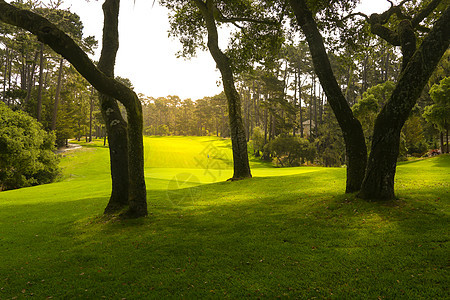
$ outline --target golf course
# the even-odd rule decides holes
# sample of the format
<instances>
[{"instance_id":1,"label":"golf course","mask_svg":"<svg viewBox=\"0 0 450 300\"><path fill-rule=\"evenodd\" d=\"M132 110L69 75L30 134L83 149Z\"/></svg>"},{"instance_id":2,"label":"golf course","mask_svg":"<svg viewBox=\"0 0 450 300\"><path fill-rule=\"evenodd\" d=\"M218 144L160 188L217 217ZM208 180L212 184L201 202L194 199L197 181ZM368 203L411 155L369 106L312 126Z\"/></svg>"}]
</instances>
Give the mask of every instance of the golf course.
<instances>
[{"instance_id":1,"label":"golf course","mask_svg":"<svg viewBox=\"0 0 450 300\"><path fill-rule=\"evenodd\" d=\"M443 299L449 297L449 245L450 155L399 163L395 183L397 200L387 202L370 202L356 198L355 194L344 194L346 169L308 166L279 169L250 155L253 178L239 181L226 181L233 173L231 140L212 137L144 137L146 187L149 217L128 220L102 215L111 191L109 163L109 150L100 139L90 143L78 142L83 147L60 154L61 176L56 183L0 192L0 299L77 299L256 298L345 299Z\"/></svg>"}]
</instances>

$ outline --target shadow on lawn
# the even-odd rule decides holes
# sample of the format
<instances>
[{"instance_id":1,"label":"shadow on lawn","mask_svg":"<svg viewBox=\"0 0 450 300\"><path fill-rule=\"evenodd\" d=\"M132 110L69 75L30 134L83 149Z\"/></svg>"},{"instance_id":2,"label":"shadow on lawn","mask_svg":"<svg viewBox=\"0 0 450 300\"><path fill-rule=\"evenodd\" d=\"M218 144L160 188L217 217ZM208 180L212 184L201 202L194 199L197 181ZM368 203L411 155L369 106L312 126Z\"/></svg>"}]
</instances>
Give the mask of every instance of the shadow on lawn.
<instances>
[{"instance_id":1,"label":"shadow on lawn","mask_svg":"<svg viewBox=\"0 0 450 300\"><path fill-rule=\"evenodd\" d=\"M345 176L337 177L335 172L322 171L320 176L311 173L276 177L258 177L243 181L214 183L183 189L190 193L190 189L200 189L201 195L194 204L181 201L179 206L166 206L167 194L165 190L148 190L149 217L136 220L107 219L101 216L108 197L79 199L75 201L27 205L11 208L18 211L15 221L29 229L30 235L24 240L43 251L63 241L66 248L56 253L76 266L81 265L86 269L103 265L109 272L123 274L107 280L136 283L136 287L128 286L130 298L136 292L155 288L154 292L191 295L188 289L195 286L200 295L207 297L211 290L224 291L233 298L244 295L275 297L281 295L299 298L327 298L331 295L359 297L357 291L365 291L370 296L386 295L401 297L394 285L398 285L411 296L428 292L415 273L427 270L441 275L438 263L442 261L444 251L440 248L433 250L426 243L441 238L445 223L435 223L444 216L437 204L418 205L410 199L389 203L371 203L343 193ZM35 216L41 214L46 211L45 226L36 223ZM37 228L44 231L38 237L33 236ZM86 271L74 270L68 267L68 271L79 274ZM52 237L53 244L46 243L47 237ZM91 277L100 276L98 272L92 272ZM411 274L421 265L421 270ZM434 285L437 280L428 279ZM440 221L448 223L448 218Z\"/></svg>"}]
</instances>

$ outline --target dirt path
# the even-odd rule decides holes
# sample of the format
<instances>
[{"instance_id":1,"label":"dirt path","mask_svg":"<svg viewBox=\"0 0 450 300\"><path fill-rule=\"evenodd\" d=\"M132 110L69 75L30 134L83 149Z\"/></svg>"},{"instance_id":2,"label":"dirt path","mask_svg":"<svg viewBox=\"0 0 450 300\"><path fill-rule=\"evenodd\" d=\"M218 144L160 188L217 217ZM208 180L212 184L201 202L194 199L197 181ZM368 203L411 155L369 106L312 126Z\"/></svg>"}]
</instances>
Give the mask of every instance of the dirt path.
<instances>
[{"instance_id":1,"label":"dirt path","mask_svg":"<svg viewBox=\"0 0 450 300\"><path fill-rule=\"evenodd\" d=\"M69 143L68 142L67 146L62 147L57 149L56 153L58 154L66 152L72 150L78 149L82 147L81 145Z\"/></svg>"}]
</instances>

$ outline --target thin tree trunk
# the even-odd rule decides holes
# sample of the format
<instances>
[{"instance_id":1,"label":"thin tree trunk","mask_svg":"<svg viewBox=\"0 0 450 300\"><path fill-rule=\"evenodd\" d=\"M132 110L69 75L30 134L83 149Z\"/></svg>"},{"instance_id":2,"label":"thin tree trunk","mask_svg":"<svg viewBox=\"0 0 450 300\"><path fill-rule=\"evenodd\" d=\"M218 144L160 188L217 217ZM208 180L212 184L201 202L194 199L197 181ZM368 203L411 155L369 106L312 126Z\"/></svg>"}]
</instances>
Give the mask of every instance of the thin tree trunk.
<instances>
[{"instance_id":1,"label":"thin tree trunk","mask_svg":"<svg viewBox=\"0 0 450 300\"><path fill-rule=\"evenodd\" d=\"M39 51L36 51L35 55L30 72L30 74L28 77L27 94L25 100L25 105L28 104L30 99L31 95L32 88L34 84L34 76L36 65L37 60L39 56Z\"/></svg>"},{"instance_id":2,"label":"thin tree trunk","mask_svg":"<svg viewBox=\"0 0 450 300\"><path fill-rule=\"evenodd\" d=\"M90 107L89 116L89 142L92 142L93 117L94 99L94 89L92 86L91 91L90 102L89 109Z\"/></svg>"},{"instance_id":3,"label":"thin tree trunk","mask_svg":"<svg viewBox=\"0 0 450 300\"><path fill-rule=\"evenodd\" d=\"M293 131L292 130L294 138L295 137L296 131L295 123L296 119L296 109L295 109L297 106L297 72L295 69L294 74L294 101L293 105L294 109L294 114Z\"/></svg>"},{"instance_id":4,"label":"thin tree trunk","mask_svg":"<svg viewBox=\"0 0 450 300\"><path fill-rule=\"evenodd\" d=\"M390 56L389 49L387 49L386 59L385 64L385 68L384 81L386 82L388 79L389 63L389 58Z\"/></svg>"},{"instance_id":5,"label":"thin tree trunk","mask_svg":"<svg viewBox=\"0 0 450 300\"><path fill-rule=\"evenodd\" d=\"M37 99L37 121L39 122L41 121L42 105L43 82L44 76L43 72L44 64L44 59L43 55L44 45L43 43L40 43L40 50L39 54L40 60L39 82L38 92Z\"/></svg>"},{"instance_id":6,"label":"thin tree trunk","mask_svg":"<svg viewBox=\"0 0 450 300\"><path fill-rule=\"evenodd\" d=\"M58 75L57 85L55 95L54 110L53 108L52 120L51 129L53 132L56 128L57 116L59 102L60 98L61 87L63 68L63 63L64 59L62 57L60 60L60 65Z\"/></svg>"},{"instance_id":7,"label":"thin tree trunk","mask_svg":"<svg viewBox=\"0 0 450 300\"><path fill-rule=\"evenodd\" d=\"M367 71L368 65L368 59L369 59L368 55L366 55L364 56L363 69L363 82L362 84L361 97L366 90L367 90L368 86L367 77L368 79L368 69Z\"/></svg>"},{"instance_id":8,"label":"thin tree trunk","mask_svg":"<svg viewBox=\"0 0 450 300\"><path fill-rule=\"evenodd\" d=\"M314 73L312 76L311 87L311 91L310 89L311 94L310 95L309 112L309 137L311 140L312 136L312 121L313 115L312 117L313 111L312 107L313 103L313 98L314 80L315 82Z\"/></svg>"},{"instance_id":9,"label":"thin tree trunk","mask_svg":"<svg viewBox=\"0 0 450 300\"><path fill-rule=\"evenodd\" d=\"M26 91L28 75L28 66L27 68L28 52L25 56L24 54L24 50L22 48L21 55L22 60L21 58L22 65L20 73L21 82L20 86L23 91Z\"/></svg>"},{"instance_id":10,"label":"thin tree trunk","mask_svg":"<svg viewBox=\"0 0 450 300\"><path fill-rule=\"evenodd\" d=\"M268 115L267 108L264 108L264 145L267 144L268 140L267 138L268 132Z\"/></svg>"},{"instance_id":11,"label":"thin tree trunk","mask_svg":"<svg viewBox=\"0 0 450 300\"><path fill-rule=\"evenodd\" d=\"M301 92L302 88L300 74L301 74L300 63L299 61L298 68L298 89L298 93L299 97L298 97L300 116L300 137L303 138L304 138L303 120L302 101L302 96Z\"/></svg>"},{"instance_id":12,"label":"thin tree trunk","mask_svg":"<svg viewBox=\"0 0 450 300\"><path fill-rule=\"evenodd\" d=\"M449 132L448 128L446 131L446 153L450 153L449 150L449 140L448 138Z\"/></svg>"},{"instance_id":13,"label":"thin tree trunk","mask_svg":"<svg viewBox=\"0 0 450 300\"><path fill-rule=\"evenodd\" d=\"M316 138L317 136L318 127L317 116L318 112L317 108L317 104L318 100L316 96L316 81L314 77L314 86L313 90L314 90L313 94L314 104L314 133Z\"/></svg>"},{"instance_id":14,"label":"thin tree trunk","mask_svg":"<svg viewBox=\"0 0 450 300\"><path fill-rule=\"evenodd\" d=\"M8 72L9 56L9 50L10 49L6 48L5 53L6 56L4 68L3 85L3 101L6 105L7 102L6 97L6 93L7 87L6 89L7 81Z\"/></svg>"}]
</instances>

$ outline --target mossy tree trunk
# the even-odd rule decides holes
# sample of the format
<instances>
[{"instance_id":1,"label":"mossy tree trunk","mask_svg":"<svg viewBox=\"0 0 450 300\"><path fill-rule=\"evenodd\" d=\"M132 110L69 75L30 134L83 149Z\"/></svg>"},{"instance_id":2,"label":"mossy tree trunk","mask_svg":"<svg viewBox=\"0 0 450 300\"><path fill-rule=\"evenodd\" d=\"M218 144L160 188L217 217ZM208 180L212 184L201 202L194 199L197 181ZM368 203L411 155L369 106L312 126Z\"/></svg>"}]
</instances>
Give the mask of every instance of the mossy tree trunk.
<instances>
[{"instance_id":1,"label":"mossy tree trunk","mask_svg":"<svg viewBox=\"0 0 450 300\"><path fill-rule=\"evenodd\" d=\"M133 91L121 83L108 76L99 70L92 62L84 51L66 34L60 30L46 19L30 11L19 9L14 6L7 3L3 0L0 0L0 21L25 29L37 36L40 41L48 45L56 52L60 54L75 67L82 76L100 92L121 102L125 107L127 111L128 123L128 137L129 141L128 145L129 173L129 209L124 215L128 217L139 217L147 215L146 190L144 176L144 166L143 139L142 132L143 126L142 107L138 97Z\"/></svg>"},{"instance_id":2,"label":"mossy tree trunk","mask_svg":"<svg viewBox=\"0 0 450 300\"><path fill-rule=\"evenodd\" d=\"M306 37L312 57L315 72L318 77L342 131L346 147L347 163L347 173L346 192L349 193L359 191L362 183L367 162L367 149L365 144L365 140L361 124L354 116L337 82L332 70L330 62L325 49L323 39L319 31L316 23L304 0L290 0L290 4L295 14L297 21Z\"/></svg>"},{"instance_id":3,"label":"mossy tree trunk","mask_svg":"<svg viewBox=\"0 0 450 300\"><path fill-rule=\"evenodd\" d=\"M246 135L241 113L241 99L235 87L234 78L229 58L220 50L218 42L218 35L216 23L214 16L214 2L211 0L201 1L203 0L195 0L194 2L199 9L205 21L208 34L208 39L207 46L221 73L224 89L228 102L228 108L233 157L234 173L231 179L235 180L252 177L250 169L248 157Z\"/></svg>"},{"instance_id":4,"label":"mossy tree trunk","mask_svg":"<svg viewBox=\"0 0 450 300\"><path fill-rule=\"evenodd\" d=\"M412 53L409 47L404 55L402 71L398 82L389 100L383 108L375 121L373 140L365 176L359 196L369 200L387 200L395 198L394 189L394 180L400 140L400 132L411 111L442 56L449 46L450 34L450 8L447 8L443 14L438 20L423 41L419 48ZM405 38L405 42L410 47L412 43ZM402 26L408 27L406 23ZM410 22L406 20L401 22Z\"/></svg>"},{"instance_id":5,"label":"mossy tree trunk","mask_svg":"<svg viewBox=\"0 0 450 300\"><path fill-rule=\"evenodd\" d=\"M100 103L102 116L105 122L109 140L110 163L112 184L112 192L107 206L104 212L106 214L118 212L128 205L128 190L129 182L128 159L128 148L127 125L121 114L119 107L115 99L100 92ZM106 0L103 5L104 21L102 48L101 54L98 65L99 70L114 79L114 69L117 51L119 47L118 34L118 20L120 0Z\"/></svg>"}]
</instances>

